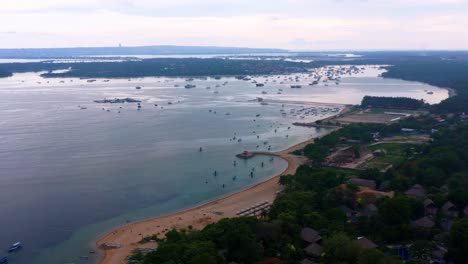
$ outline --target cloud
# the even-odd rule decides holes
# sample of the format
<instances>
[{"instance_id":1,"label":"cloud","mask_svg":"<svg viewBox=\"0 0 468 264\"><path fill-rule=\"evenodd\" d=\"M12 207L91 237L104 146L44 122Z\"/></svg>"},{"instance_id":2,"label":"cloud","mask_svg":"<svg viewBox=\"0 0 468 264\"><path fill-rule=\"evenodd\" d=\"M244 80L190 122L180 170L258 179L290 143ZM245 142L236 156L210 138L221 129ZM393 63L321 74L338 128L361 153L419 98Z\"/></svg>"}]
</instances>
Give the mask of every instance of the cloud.
<instances>
[{"instance_id":1,"label":"cloud","mask_svg":"<svg viewBox=\"0 0 468 264\"><path fill-rule=\"evenodd\" d=\"M122 43L126 45L155 45L162 44L185 45L203 45L269 47L297 49L414 49L422 46L437 49L451 49L468 47L468 22L465 15L468 10L467 1L455 0L395 0L391 1L379 0L366 1L346 0L288 0L276 1L273 5L271 0L239 0L235 1L209 0L175 0L171 1L149 0L88 0L74 1L52 0L19 0L3 2L0 8L0 32L17 32L0 42L0 47L49 47L72 46L112 46Z\"/></svg>"}]
</instances>

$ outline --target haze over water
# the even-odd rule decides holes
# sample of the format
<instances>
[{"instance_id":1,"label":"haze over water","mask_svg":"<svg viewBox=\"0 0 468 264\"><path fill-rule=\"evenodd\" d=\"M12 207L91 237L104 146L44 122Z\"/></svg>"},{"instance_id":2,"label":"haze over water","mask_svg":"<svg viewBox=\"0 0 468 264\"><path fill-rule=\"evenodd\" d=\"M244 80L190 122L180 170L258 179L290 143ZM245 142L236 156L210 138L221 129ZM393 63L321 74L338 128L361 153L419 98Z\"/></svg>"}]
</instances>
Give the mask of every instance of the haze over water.
<instances>
[{"instance_id":1,"label":"haze over water","mask_svg":"<svg viewBox=\"0 0 468 264\"><path fill-rule=\"evenodd\" d=\"M262 181L284 170L287 166L286 162L276 158L271 162L268 157L257 157L247 161L237 161L237 166L232 166L236 154L244 150L266 150L271 144L271 151L277 151L324 133L327 130L292 126L292 122L322 119L330 114L302 118L289 114L291 109L301 109L299 104L285 105L286 116L281 115L282 104L261 105L251 101L257 97L286 100L351 104L358 104L364 95L403 96L423 99L435 104L449 95L446 90L418 83L376 78L380 71L370 68L365 74L343 78L340 85L307 86L306 75L301 75L303 89L290 89L289 82L278 84L286 76L273 76L252 78L260 82L270 81L263 87L256 87L252 83L231 78L195 80L196 89L184 89L185 80L176 78L111 79L108 83L100 79L93 83L77 79L42 79L36 74L20 74L0 80L0 199L0 228L0 248L5 248L17 241L23 241L25 249L10 257L10 263L84 263L89 260L79 259L91 249L91 243L99 234L127 221L134 221L183 209L239 190ZM130 97L142 100L142 109L138 112L136 104L95 104L93 100ZM248 177L251 169L255 167L255 177ZM424 90L431 90L434 95L428 95Z\"/></svg>"}]
</instances>

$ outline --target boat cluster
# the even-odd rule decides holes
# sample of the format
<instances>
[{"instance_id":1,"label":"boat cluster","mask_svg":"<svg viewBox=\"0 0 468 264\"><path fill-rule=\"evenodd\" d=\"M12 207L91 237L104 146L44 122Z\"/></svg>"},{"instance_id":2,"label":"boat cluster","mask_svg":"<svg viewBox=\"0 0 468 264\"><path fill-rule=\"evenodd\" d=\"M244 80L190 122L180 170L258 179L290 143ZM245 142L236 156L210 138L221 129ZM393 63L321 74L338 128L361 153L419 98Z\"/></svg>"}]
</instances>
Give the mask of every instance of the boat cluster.
<instances>
[{"instance_id":1,"label":"boat cluster","mask_svg":"<svg viewBox=\"0 0 468 264\"><path fill-rule=\"evenodd\" d=\"M355 66L327 66L329 67L324 67L310 70L310 72L306 74L301 74L284 76L277 76L276 79L271 76L262 76L266 79L262 82L255 80L251 80L255 77L245 76L241 76L237 77L237 79L246 81L250 81L258 87L263 87L270 82L282 84L290 83L289 87L295 89L304 87L302 86L304 85L296 83L308 83L309 86L313 86L322 83L326 86L329 86L329 82L333 82L337 85L339 85L343 76L348 76L357 74L362 73L367 68L363 67L359 68ZM276 80L281 78L283 80Z\"/></svg>"},{"instance_id":2,"label":"boat cluster","mask_svg":"<svg viewBox=\"0 0 468 264\"><path fill-rule=\"evenodd\" d=\"M121 98L107 99L106 98L102 100L94 100L95 103L108 103L112 104L117 103L140 103L141 101L136 99L130 98L125 98L119 99Z\"/></svg>"}]
</instances>

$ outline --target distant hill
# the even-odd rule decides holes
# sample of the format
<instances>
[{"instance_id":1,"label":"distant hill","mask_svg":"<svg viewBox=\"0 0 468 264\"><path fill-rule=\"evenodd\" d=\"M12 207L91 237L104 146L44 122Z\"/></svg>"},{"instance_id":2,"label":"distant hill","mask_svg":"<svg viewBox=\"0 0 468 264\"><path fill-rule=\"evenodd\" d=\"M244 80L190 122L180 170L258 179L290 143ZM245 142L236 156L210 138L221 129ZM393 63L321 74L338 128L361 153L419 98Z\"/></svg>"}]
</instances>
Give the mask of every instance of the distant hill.
<instances>
[{"instance_id":1,"label":"distant hill","mask_svg":"<svg viewBox=\"0 0 468 264\"><path fill-rule=\"evenodd\" d=\"M244 48L240 47L225 47L203 46L171 46L150 46L128 47L90 47L68 48L46 48L40 49L36 48L26 49L0 49L0 58L22 58L26 59L37 58L58 58L84 56L111 55L129 56L134 55L158 55L179 54L183 55L194 54L228 54L251 53L274 53L287 52L287 50L277 49Z\"/></svg>"}]
</instances>

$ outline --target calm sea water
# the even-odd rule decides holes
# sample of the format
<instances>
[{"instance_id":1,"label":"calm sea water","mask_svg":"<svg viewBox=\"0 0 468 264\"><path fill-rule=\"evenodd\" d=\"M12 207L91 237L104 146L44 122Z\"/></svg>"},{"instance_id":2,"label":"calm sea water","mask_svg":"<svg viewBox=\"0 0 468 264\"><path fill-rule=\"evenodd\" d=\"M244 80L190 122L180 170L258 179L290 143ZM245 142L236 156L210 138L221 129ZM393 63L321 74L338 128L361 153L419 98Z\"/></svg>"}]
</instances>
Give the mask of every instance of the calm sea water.
<instances>
[{"instance_id":1,"label":"calm sea water","mask_svg":"<svg viewBox=\"0 0 468 264\"><path fill-rule=\"evenodd\" d=\"M266 87L256 87L252 83L231 78L199 80L192 81L197 87L193 89L185 89L186 80L182 79L159 78L98 80L93 83L77 79L42 79L36 73L20 74L0 80L0 210L0 248L5 249L15 241L23 241L25 249L9 256L11 263L89 263L98 258L81 259L93 246L93 241L101 234L129 221L135 221L180 210L239 190L267 179L286 168L287 163L279 158L269 162L269 157L259 157L246 161L239 161L233 167L234 155L244 150L267 150L269 145L274 152L327 132L313 128L293 127L292 123L300 120L311 121L331 115L307 116L303 119L289 114L291 109L301 109L301 104L282 105L278 104L263 105L250 101L258 96L275 99L358 104L364 95L408 96L434 103L446 98L448 94L446 90L418 83L376 78L379 70L369 69L366 73L343 79L340 85L306 87L308 81L302 75L303 89L291 89L288 82L279 84L285 76L256 77L259 82L267 82ZM94 99L131 97L142 100L142 109L138 112L136 104L95 104ZM255 178L248 177L251 168L256 168ZM434 95L428 95L424 90L434 91ZM262 160L267 165L263 168L259 167ZM285 109L286 116L281 114L280 109Z\"/></svg>"}]
</instances>

